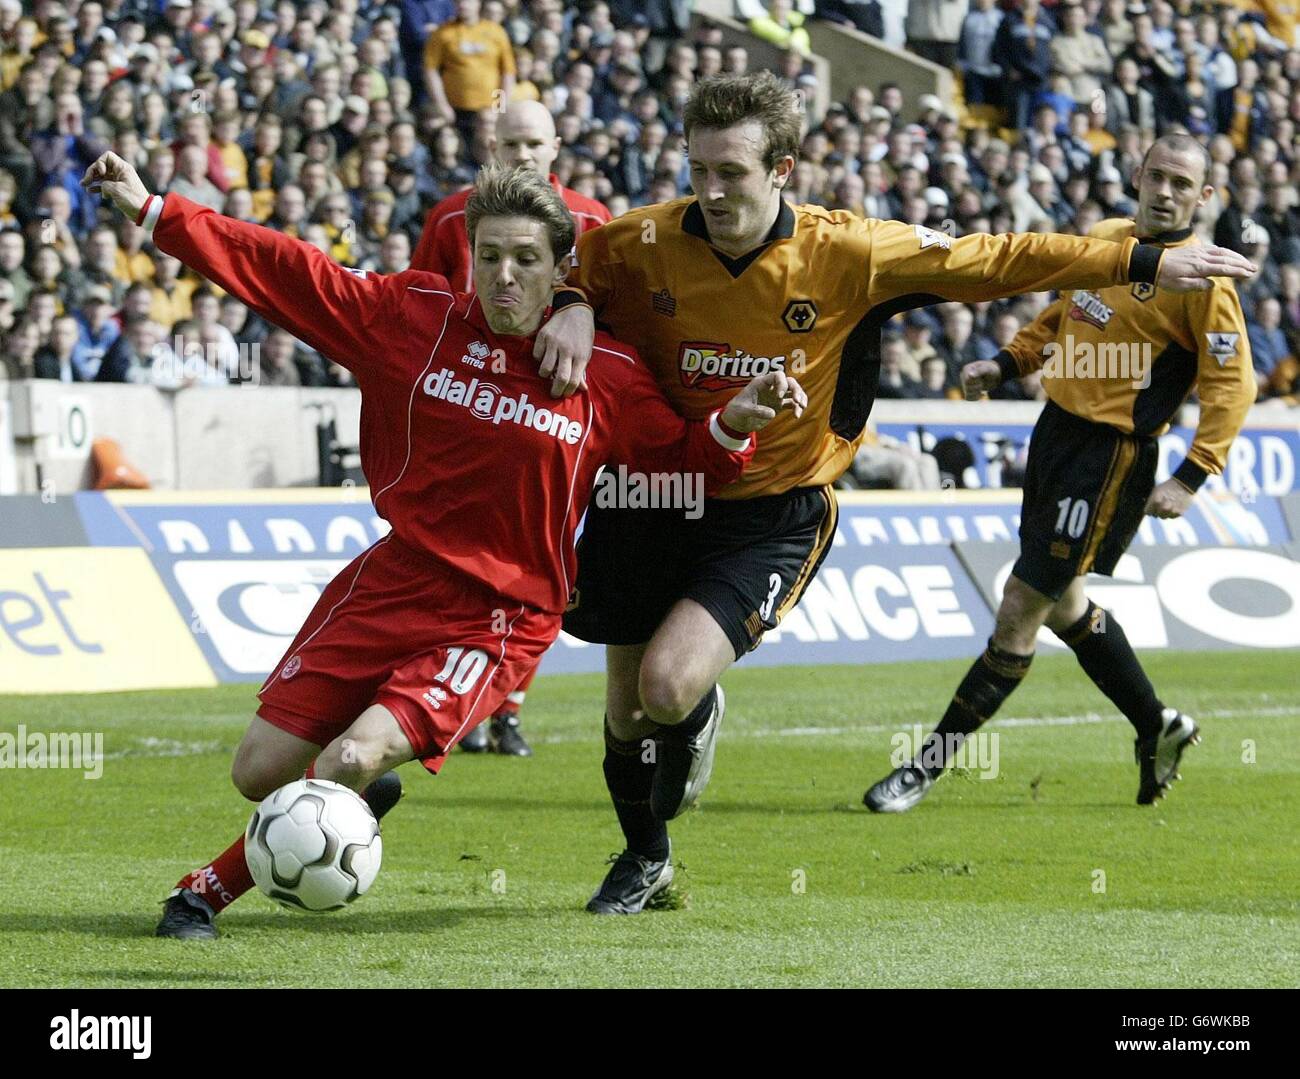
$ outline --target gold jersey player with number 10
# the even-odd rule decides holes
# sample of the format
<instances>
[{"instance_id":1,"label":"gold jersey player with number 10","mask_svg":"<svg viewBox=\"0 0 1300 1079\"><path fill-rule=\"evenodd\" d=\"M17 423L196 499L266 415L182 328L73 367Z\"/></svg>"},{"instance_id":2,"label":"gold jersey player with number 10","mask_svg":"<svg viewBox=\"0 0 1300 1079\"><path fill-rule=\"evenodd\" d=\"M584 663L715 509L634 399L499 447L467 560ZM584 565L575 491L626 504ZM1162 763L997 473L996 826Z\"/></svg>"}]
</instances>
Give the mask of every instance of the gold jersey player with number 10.
<instances>
[{"instance_id":1,"label":"gold jersey player with number 10","mask_svg":"<svg viewBox=\"0 0 1300 1079\"><path fill-rule=\"evenodd\" d=\"M919 227L810 206L788 206L781 197L797 157L801 114L791 93L769 73L703 80L684 111L694 197L637 210L580 237L570 294L537 343L549 356L581 358L596 319L636 347L668 399L686 418L706 415L716 400L759 370L776 367L798 375L809 397L808 412L799 426L780 418L770 425L746 475L710 499L698 521L663 511L592 508L581 540L576 606L566 614L565 629L581 639L607 643L606 778L628 845L588 907L594 912L636 913L672 879L666 823L694 801L708 780L724 701L716 680L795 604L820 565L835 532L836 510L831 484L849 465L861 439L877 386L881 326L901 311L946 300L973 302L1044 289L1102 288L1139 282L1177 289L1201 289L1209 276L1249 276L1249 261L1218 248L1183 249L1055 235L974 235L957 239ZM641 748L648 736L659 743L653 756Z\"/></svg>"}]
</instances>

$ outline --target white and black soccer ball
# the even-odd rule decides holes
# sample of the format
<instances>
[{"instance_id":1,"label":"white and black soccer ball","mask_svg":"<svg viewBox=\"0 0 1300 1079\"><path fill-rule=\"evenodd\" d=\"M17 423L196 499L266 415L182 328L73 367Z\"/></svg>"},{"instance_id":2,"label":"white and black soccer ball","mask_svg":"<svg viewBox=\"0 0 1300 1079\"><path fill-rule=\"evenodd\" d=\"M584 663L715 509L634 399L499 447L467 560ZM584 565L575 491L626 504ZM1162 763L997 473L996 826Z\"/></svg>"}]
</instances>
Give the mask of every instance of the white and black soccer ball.
<instances>
[{"instance_id":1,"label":"white and black soccer ball","mask_svg":"<svg viewBox=\"0 0 1300 1079\"><path fill-rule=\"evenodd\" d=\"M381 865L382 843L378 821L362 798L352 790L329 780L303 779L282 786L264 799L252 816L245 833L245 856L254 881L265 894L289 909L317 912L339 910L367 892L375 879Z\"/></svg>"}]
</instances>

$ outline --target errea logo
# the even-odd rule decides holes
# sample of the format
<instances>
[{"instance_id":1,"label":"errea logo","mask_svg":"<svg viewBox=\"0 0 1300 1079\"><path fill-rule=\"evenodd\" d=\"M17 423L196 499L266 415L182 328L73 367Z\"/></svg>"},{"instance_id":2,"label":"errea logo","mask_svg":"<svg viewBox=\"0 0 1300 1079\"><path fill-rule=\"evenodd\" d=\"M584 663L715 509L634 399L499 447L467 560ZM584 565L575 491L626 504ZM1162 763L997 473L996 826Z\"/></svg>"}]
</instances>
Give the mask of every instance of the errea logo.
<instances>
[{"instance_id":1,"label":"errea logo","mask_svg":"<svg viewBox=\"0 0 1300 1079\"><path fill-rule=\"evenodd\" d=\"M490 350L487 345L476 340L467 347L466 354L461 357L460 362L478 369L484 369Z\"/></svg>"}]
</instances>

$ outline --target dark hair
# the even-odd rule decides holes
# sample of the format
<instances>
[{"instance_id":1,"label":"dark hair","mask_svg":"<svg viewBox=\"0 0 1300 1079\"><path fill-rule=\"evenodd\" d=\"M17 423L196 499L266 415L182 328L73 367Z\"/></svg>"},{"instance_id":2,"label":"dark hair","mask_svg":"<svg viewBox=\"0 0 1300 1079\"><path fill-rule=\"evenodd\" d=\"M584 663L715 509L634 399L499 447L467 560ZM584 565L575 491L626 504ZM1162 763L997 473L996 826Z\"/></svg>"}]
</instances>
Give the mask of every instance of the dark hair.
<instances>
[{"instance_id":1,"label":"dark hair","mask_svg":"<svg viewBox=\"0 0 1300 1079\"><path fill-rule=\"evenodd\" d=\"M1203 164L1202 186L1208 181L1211 165L1211 160L1208 150L1195 137L1183 132L1173 132L1161 136L1154 141L1142 159L1141 166L1144 170L1151 153L1158 147L1162 147L1172 152L1189 154L1199 157Z\"/></svg>"},{"instance_id":2,"label":"dark hair","mask_svg":"<svg viewBox=\"0 0 1300 1079\"><path fill-rule=\"evenodd\" d=\"M787 156L798 158L803 112L799 98L771 72L764 71L750 75L720 75L701 80L692 91L683 113L684 129L688 139L693 128L728 129L749 121L759 121L767 137L762 157L765 168L773 169L778 161Z\"/></svg>"},{"instance_id":3,"label":"dark hair","mask_svg":"<svg viewBox=\"0 0 1300 1079\"><path fill-rule=\"evenodd\" d=\"M556 263L572 251L576 234L573 218L563 200L544 177L528 169L518 169L492 163L480 170L472 193L466 205L465 221L472 252L478 223L488 216L523 216L539 221L545 226Z\"/></svg>"}]
</instances>

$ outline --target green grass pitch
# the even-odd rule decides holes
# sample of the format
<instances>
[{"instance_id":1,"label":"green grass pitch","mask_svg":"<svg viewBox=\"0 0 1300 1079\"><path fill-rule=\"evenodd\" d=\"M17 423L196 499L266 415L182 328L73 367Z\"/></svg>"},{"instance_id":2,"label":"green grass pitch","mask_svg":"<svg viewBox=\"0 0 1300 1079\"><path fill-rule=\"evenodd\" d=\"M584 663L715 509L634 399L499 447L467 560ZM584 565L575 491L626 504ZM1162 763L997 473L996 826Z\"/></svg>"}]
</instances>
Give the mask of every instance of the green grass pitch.
<instances>
[{"instance_id":1,"label":"green grass pitch","mask_svg":"<svg viewBox=\"0 0 1300 1079\"><path fill-rule=\"evenodd\" d=\"M413 764L401 770L408 794L384 823L385 863L373 891L345 913L314 917L283 911L255 892L221 916L222 939L204 944L153 939L160 901L181 873L206 862L240 833L252 808L229 785L229 760L255 703L252 688L0 700L1 729L103 731L106 760L98 781L68 771L0 771L0 985L28 987L387 986L1295 986L1300 968L1300 692L1295 653L1151 654L1145 658L1156 687L1201 723L1205 743L1185 756L1182 781L1156 808L1137 808L1131 729L1065 656L1042 656L999 720L999 778L949 774L919 808L898 817L873 817L860 805L864 787L887 772L892 732L936 721L966 665L959 662L737 670L725 677L729 704L712 785L700 807L672 826L682 907L629 918L594 918L581 909L621 843L600 775L601 679L588 676L541 678L530 695L524 722L538 752L532 760L454 756L437 780Z\"/></svg>"}]
</instances>

